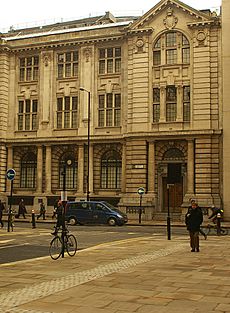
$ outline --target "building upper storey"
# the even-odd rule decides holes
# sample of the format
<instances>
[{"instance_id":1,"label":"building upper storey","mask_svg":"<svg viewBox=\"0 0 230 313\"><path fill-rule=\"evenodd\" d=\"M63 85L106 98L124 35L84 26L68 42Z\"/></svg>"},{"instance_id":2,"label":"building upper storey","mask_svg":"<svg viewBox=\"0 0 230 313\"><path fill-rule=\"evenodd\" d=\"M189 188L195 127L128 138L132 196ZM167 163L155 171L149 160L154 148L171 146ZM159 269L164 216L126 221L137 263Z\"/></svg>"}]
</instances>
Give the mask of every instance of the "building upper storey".
<instances>
[{"instance_id":1,"label":"building upper storey","mask_svg":"<svg viewBox=\"0 0 230 313\"><path fill-rule=\"evenodd\" d=\"M53 140L61 140L66 137L84 139L87 134L88 110L87 102L90 96L91 134L94 138L120 138L133 135L159 136L161 134L190 134L194 132L218 132L222 129L221 112L221 86L220 82L221 52L220 17L208 11L198 11L177 0L163 0L141 17L114 17L109 11L103 16L56 24L41 27L12 31L2 36L0 48L0 76L1 112L0 125L1 137L16 141L41 138Z\"/></svg>"}]
</instances>

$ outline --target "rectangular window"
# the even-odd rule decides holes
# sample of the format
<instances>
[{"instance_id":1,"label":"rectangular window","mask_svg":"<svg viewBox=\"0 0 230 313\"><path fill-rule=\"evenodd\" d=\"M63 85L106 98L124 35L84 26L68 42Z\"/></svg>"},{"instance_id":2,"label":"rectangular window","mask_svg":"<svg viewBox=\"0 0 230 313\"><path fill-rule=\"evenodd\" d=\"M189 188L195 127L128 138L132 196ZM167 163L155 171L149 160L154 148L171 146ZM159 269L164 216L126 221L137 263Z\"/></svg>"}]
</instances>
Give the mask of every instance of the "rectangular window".
<instances>
[{"instance_id":1,"label":"rectangular window","mask_svg":"<svg viewBox=\"0 0 230 313\"><path fill-rule=\"evenodd\" d=\"M154 123L158 123L160 118L160 89L158 88L153 88L153 121Z\"/></svg>"},{"instance_id":2,"label":"rectangular window","mask_svg":"<svg viewBox=\"0 0 230 313\"><path fill-rule=\"evenodd\" d=\"M57 56L57 70L58 78L62 78L75 77L78 75L78 64L79 62L78 51L71 51L63 53L58 53Z\"/></svg>"},{"instance_id":3,"label":"rectangular window","mask_svg":"<svg viewBox=\"0 0 230 313\"><path fill-rule=\"evenodd\" d=\"M190 121L190 86L184 86L183 89L183 120L187 122Z\"/></svg>"},{"instance_id":4,"label":"rectangular window","mask_svg":"<svg viewBox=\"0 0 230 313\"><path fill-rule=\"evenodd\" d=\"M175 32L170 32L166 34L166 47L175 47L176 45L177 37L177 33Z\"/></svg>"},{"instance_id":5,"label":"rectangular window","mask_svg":"<svg viewBox=\"0 0 230 313\"><path fill-rule=\"evenodd\" d=\"M158 51L154 51L153 54L153 64L156 65L160 65L161 63L161 51L160 50Z\"/></svg>"},{"instance_id":6,"label":"rectangular window","mask_svg":"<svg viewBox=\"0 0 230 313\"><path fill-rule=\"evenodd\" d=\"M121 71L121 48L119 47L115 48L111 48L99 49L99 74L116 73L120 73Z\"/></svg>"},{"instance_id":7,"label":"rectangular window","mask_svg":"<svg viewBox=\"0 0 230 313\"><path fill-rule=\"evenodd\" d=\"M176 121L177 109L177 90L175 86L168 86L166 89L166 120L167 122L171 122Z\"/></svg>"},{"instance_id":8,"label":"rectangular window","mask_svg":"<svg viewBox=\"0 0 230 313\"><path fill-rule=\"evenodd\" d=\"M37 56L31 56L33 57L29 57L19 58L19 81L34 81L38 80L39 66L39 57Z\"/></svg>"},{"instance_id":9,"label":"rectangular window","mask_svg":"<svg viewBox=\"0 0 230 313\"><path fill-rule=\"evenodd\" d=\"M36 130L38 126L37 119L38 100L32 100L26 99L28 100L20 100L18 104L18 130L22 130L20 131L27 130Z\"/></svg>"},{"instance_id":10,"label":"rectangular window","mask_svg":"<svg viewBox=\"0 0 230 313\"><path fill-rule=\"evenodd\" d=\"M99 95L98 112L98 125L99 127L120 126L121 120L121 94L115 94L109 93L105 95Z\"/></svg>"},{"instance_id":11,"label":"rectangular window","mask_svg":"<svg viewBox=\"0 0 230 313\"><path fill-rule=\"evenodd\" d=\"M77 119L78 113L77 115L78 105L78 98L77 96L74 96L70 97L61 97L57 98L57 127L58 129L77 128Z\"/></svg>"}]
</instances>

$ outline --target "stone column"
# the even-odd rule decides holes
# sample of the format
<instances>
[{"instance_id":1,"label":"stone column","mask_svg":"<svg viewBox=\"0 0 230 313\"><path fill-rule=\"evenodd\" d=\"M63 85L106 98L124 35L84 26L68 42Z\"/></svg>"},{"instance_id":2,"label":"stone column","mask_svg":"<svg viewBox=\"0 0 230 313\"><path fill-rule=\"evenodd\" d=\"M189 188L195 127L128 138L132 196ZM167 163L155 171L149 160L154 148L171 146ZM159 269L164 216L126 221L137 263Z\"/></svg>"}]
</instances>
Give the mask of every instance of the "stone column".
<instances>
[{"instance_id":1,"label":"stone column","mask_svg":"<svg viewBox=\"0 0 230 313\"><path fill-rule=\"evenodd\" d=\"M188 153L187 170L187 194L195 195L194 194L194 140L188 140Z\"/></svg>"},{"instance_id":2,"label":"stone column","mask_svg":"<svg viewBox=\"0 0 230 313\"><path fill-rule=\"evenodd\" d=\"M50 194L51 192L52 185L51 184L52 179L51 162L51 146L46 146L46 152L45 169L46 185L45 189L47 194Z\"/></svg>"},{"instance_id":3,"label":"stone column","mask_svg":"<svg viewBox=\"0 0 230 313\"><path fill-rule=\"evenodd\" d=\"M149 142L148 157L148 193L152 193L155 192L155 143L153 142Z\"/></svg>"},{"instance_id":4,"label":"stone column","mask_svg":"<svg viewBox=\"0 0 230 313\"><path fill-rule=\"evenodd\" d=\"M42 193L42 185L43 169L43 148L42 146L38 146L37 149L37 186L36 190L37 188L37 193L40 194Z\"/></svg>"},{"instance_id":5,"label":"stone column","mask_svg":"<svg viewBox=\"0 0 230 313\"><path fill-rule=\"evenodd\" d=\"M78 180L78 193L83 194L84 192L83 185L84 187L84 145L79 145L78 148Z\"/></svg>"},{"instance_id":6,"label":"stone column","mask_svg":"<svg viewBox=\"0 0 230 313\"><path fill-rule=\"evenodd\" d=\"M126 192L126 144L124 141L122 148L122 168L121 185L121 192L124 193Z\"/></svg>"}]
</instances>

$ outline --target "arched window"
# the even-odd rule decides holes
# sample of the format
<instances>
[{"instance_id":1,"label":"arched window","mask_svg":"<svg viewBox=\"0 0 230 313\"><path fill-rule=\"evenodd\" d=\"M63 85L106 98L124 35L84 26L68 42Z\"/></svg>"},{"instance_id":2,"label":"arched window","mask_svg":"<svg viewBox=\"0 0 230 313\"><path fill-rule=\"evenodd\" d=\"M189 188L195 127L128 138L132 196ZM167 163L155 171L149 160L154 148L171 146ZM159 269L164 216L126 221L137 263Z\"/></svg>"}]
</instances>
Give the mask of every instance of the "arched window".
<instances>
[{"instance_id":1,"label":"arched window","mask_svg":"<svg viewBox=\"0 0 230 313\"><path fill-rule=\"evenodd\" d=\"M161 35L160 38L158 38L153 47L153 65L155 66L162 65L185 64L189 64L190 62L190 47L189 42L186 36L184 36L181 32L175 31L171 31Z\"/></svg>"},{"instance_id":2,"label":"arched window","mask_svg":"<svg viewBox=\"0 0 230 313\"><path fill-rule=\"evenodd\" d=\"M177 148L171 148L165 152L163 156L163 160L166 161L176 161L174 160L180 161L184 160L184 155L182 151L181 151Z\"/></svg>"},{"instance_id":3,"label":"arched window","mask_svg":"<svg viewBox=\"0 0 230 313\"><path fill-rule=\"evenodd\" d=\"M108 189L116 189L120 188L121 182L121 172L122 164L121 157L119 153L115 151L108 151L102 156L101 163L101 188Z\"/></svg>"},{"instance_id":4,"label":"arched window","mask_svg":"<svg viewBox=\"0 0 230 313\"><path fill-rule=\"evenodd\" d=\"M27 152L21 159L21 167L20 186L22 188L34 188L36 187L36 183L37 163L37 158L35 154L31 152Z\"/></svg>"},{"instance_id":5,"label":"arched window","mask_svg":"<svg viewBox=\"0 0 230 313\"><path fill-rule=\"evenodd\" d=\"M69 154L64 154L61 158L59 162L59 188L62 189L68 190L77 188L77 163L73 155ZM65 174L65 187L64 184L64 180L63 178Z\"/></svg>"}]
</instances>

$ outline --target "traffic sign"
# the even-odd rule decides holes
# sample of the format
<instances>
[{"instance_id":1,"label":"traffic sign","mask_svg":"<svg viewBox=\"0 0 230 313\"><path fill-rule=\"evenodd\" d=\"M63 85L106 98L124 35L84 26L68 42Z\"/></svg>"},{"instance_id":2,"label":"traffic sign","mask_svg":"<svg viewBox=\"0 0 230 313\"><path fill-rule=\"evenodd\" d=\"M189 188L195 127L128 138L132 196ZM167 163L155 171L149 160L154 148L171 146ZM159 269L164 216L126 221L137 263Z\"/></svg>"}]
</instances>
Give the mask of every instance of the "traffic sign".
<instances>
[{"instance_id":1,"label":"traffic sign","mask_svg":"<svg viewBox=\"0 0 230 313\"><path fill-rule=\"evenodd\" d=\"M139 187L137 191L137 192L139 195L143 195L145 193L145 189L143 187Z\"/></svg>"},{"instance_id":2,"label":"traffic sign","mask_svg":"<svg viewBox=\"0 0 230 313\"><path fill-rule=\"evenodd\" d=\"M7 179L12 181L15 177L16 173L14 169L8 169L6 175L6 177Z\"/></svg>"}]
</instances>

